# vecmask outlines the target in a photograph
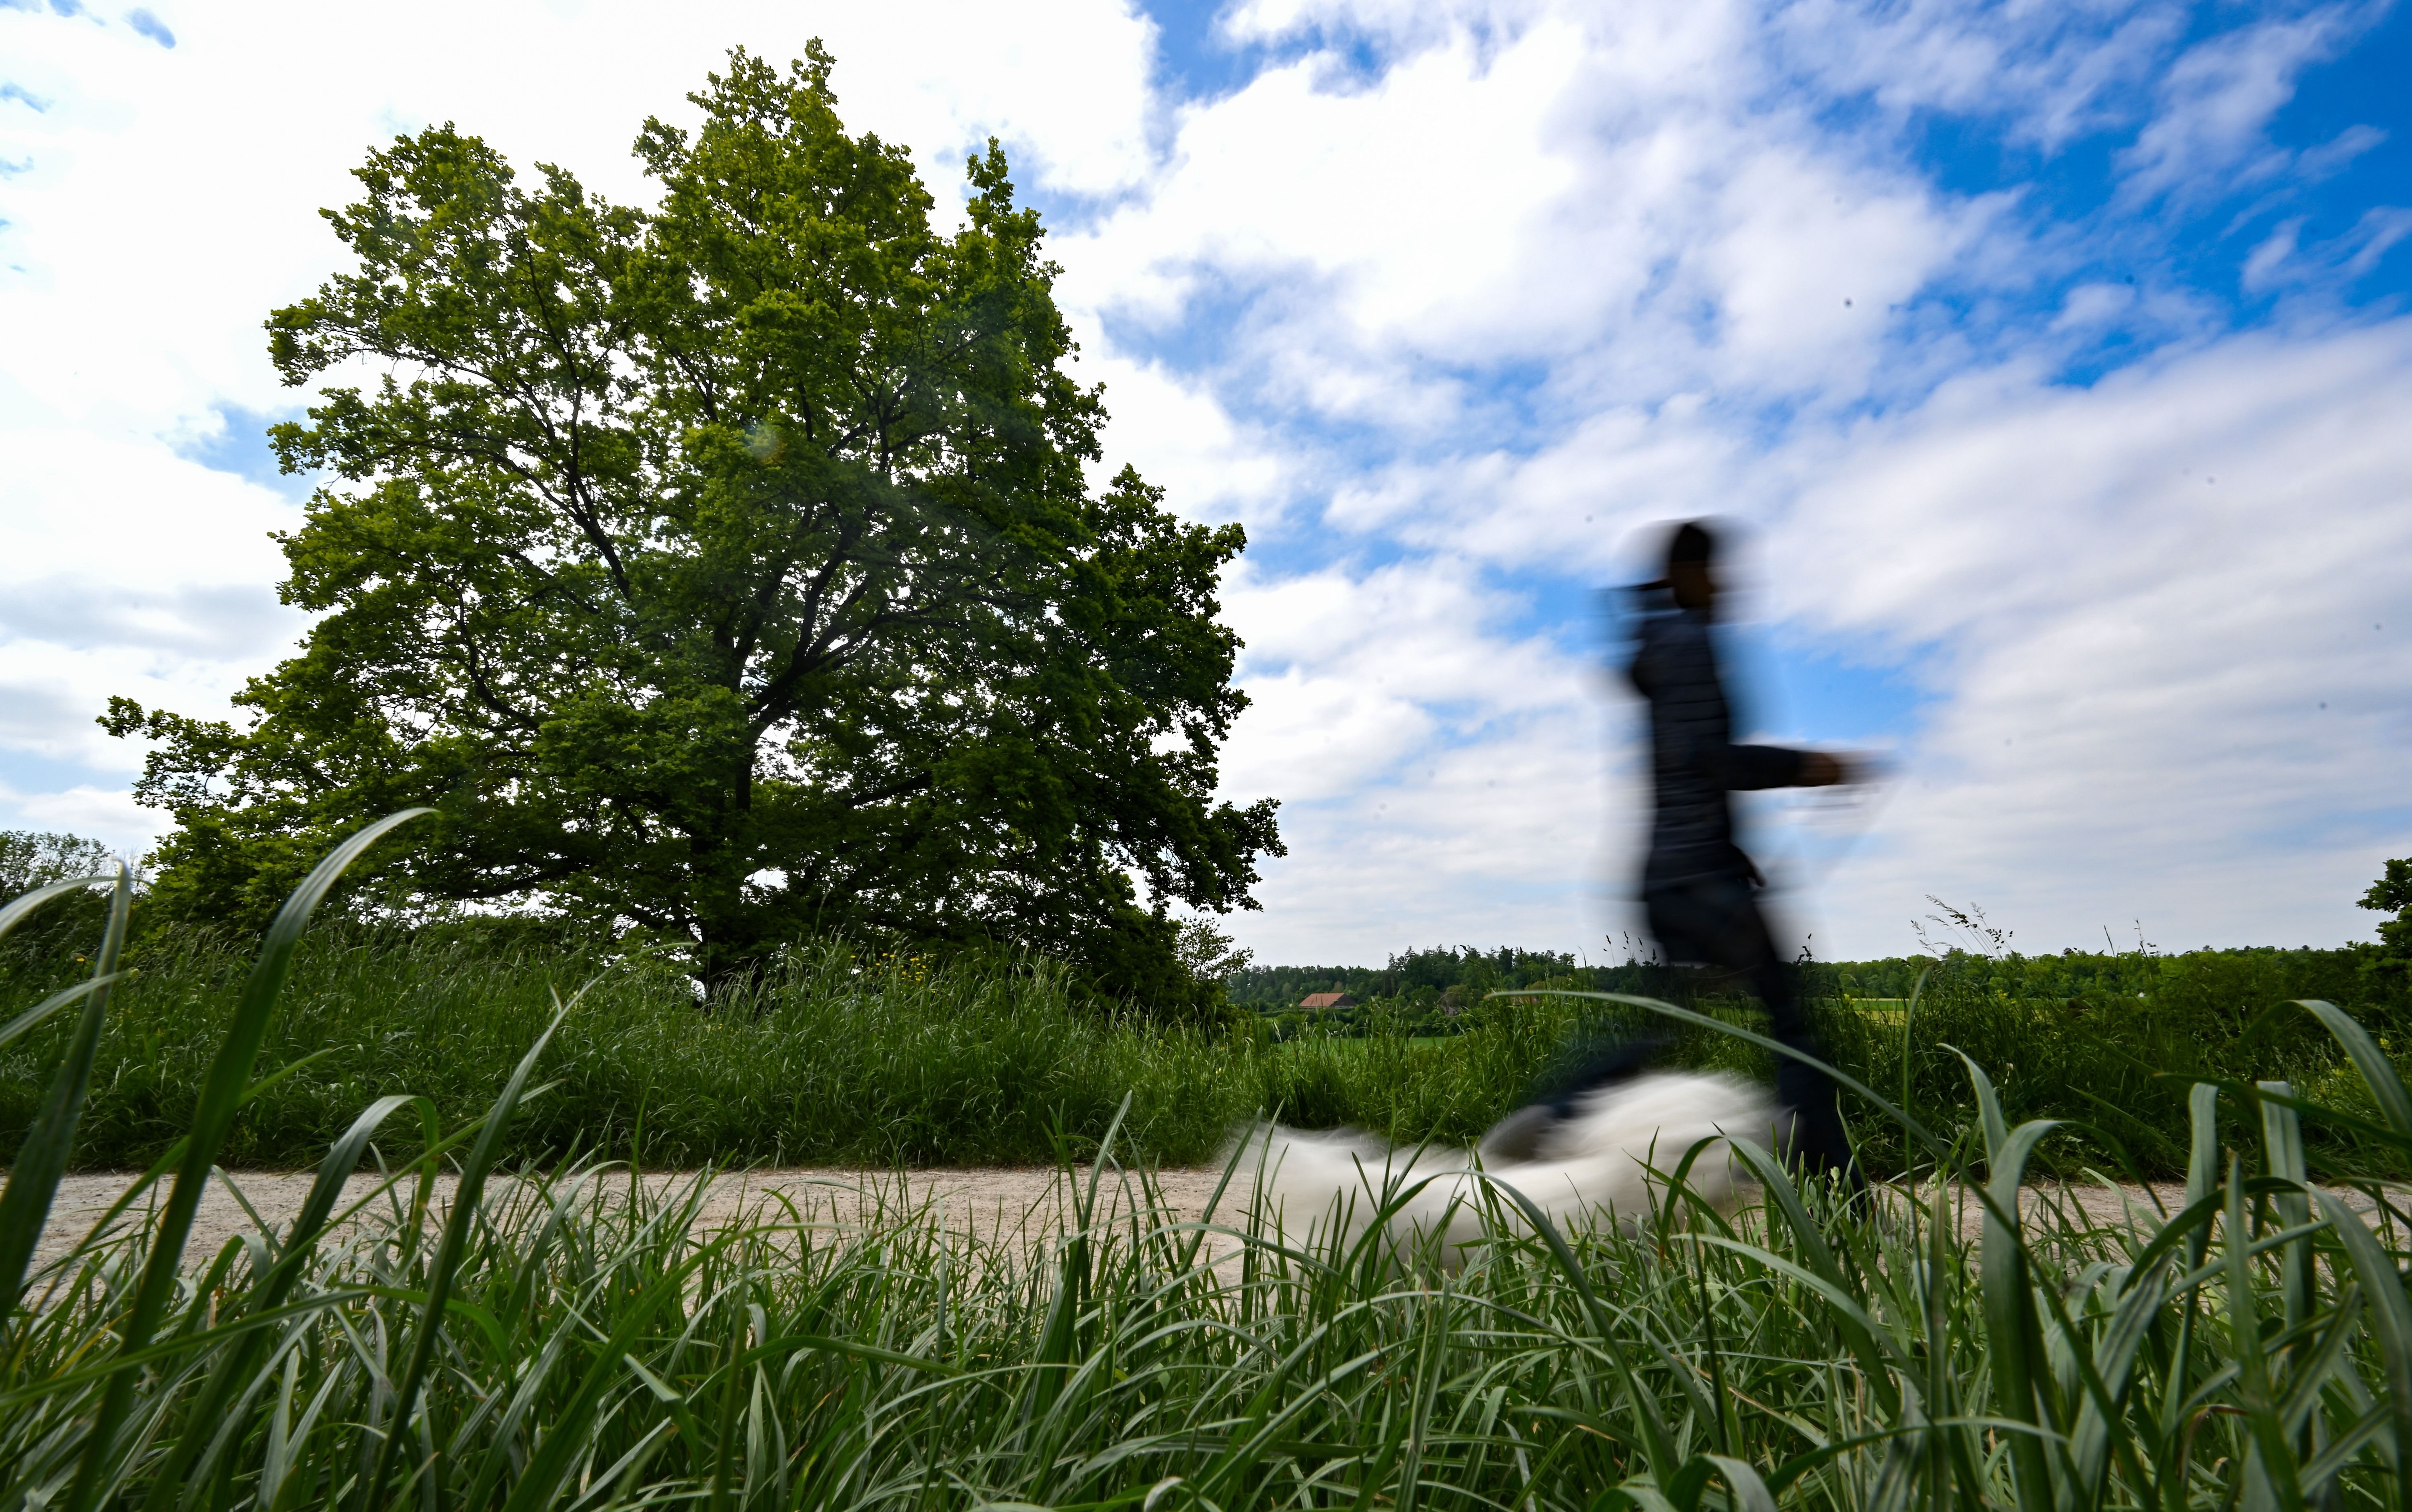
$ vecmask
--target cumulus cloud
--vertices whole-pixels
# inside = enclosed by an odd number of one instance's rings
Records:
[[[1818,563],[1814,587],[1794,586],[1784,610],[1847,632],[1939,647],[1951,695],[1921,739],[1919,771],[1886,820],[1900,844],[1849,882],[1837,906],[1873,916],[1883,894],[1955,886],[2062,942],[2140,911],[2200,939],[2330,940],[2360,929],[2349,904],[2365,878],[2412,834],[2396,759],[2412,729],[2399,696],[2410,603],[2392,566],[2412,548],[2412,506],[2398,418],[2412,404],[2412,322],[2369,328],[2241,337],[2080,389],[2010,381],[1978,404],[1959,394],[1862,435],[1779,526],[1770,550]]]
[[[350,171],[370,146],[436,121],[485,135],[522,168],[558,161],[616,198],[647,195],[627,147],[647,113],[679,118],[684,99],[738,42],[782,63],[818,34],[839,56],[839,83],[852,125],[912,145],[945,205],[968,154],[993,134],[1007,139],[1026,191],[1110,196],[1148,169],[1150,23],[1114,0],[1071,0],[1040,16],[970,5],[845,10],[810,19],[765,5],[581,7],[576,16],[445,3],[414,8],[406,25],[375,13],[260,4],[168,22],[140,9],[122,27],[0,7],[0,159],[10,170],[0,224],[0,771],[19,774],[0,801],[0,823],[88,823],[111,840],[138,841],[158,819],[121,799],[140,753],[91,723],[113,693],[206,717],[292,644],[305,622],[274,600],[283,564],[267,534],[298,521],[296,480],[277,477],[258,432],[307,401],[280,388],[265,358],[260,320],[335,270],[340,251],[316,212],[351,198]],[[47,796],[23,772],[61,783],[58,762],[92,775]]]
[[[1253,533],[1276,529],[1305,482],[1297,459],[1257,427],[1238,419],[1200,384],[1159,360],[1141,360],[1110,351],[1087,357],[1081,368],[1083,379],[1105,384],[1113,447],[1093,469],[1093,482],[1101,485],[1125,464],[1134,465],[1150,482],[1168,489],[1168,505],[1184,515],[1212,520],[1240,519]]]
[[[1957,0],[1910,0],[1909,4],[1861,5],[1847,0],[1800,0],[1778,9],[1773,22],[1792,58],[1836,95],[1867,96],[1893,114],[1936,110],[2005,121],[2010,139],[2056,152],[2077,138],[2130,122],[2139,112],[2132,100],[2188,30],[2185,7],[2172,4],[2029,6],[1975,6]]]
[[[2160,82],[2156,114],[2120,157],[2126,173],[2125,191],[2138,199],[2171,195],[2183,200],[2210,197],[2239,183],[2263,182],[2287,171],[2300,156],[2275,145],[2267,133],[2272,117],[2294,96],[2296,78],[2307,67],[2333,56],[2385,12],[2385,2],[2324,6],[2302,16],[2268,21],[2219,34],[2196,44],[2176,59]],[[2306,154],[2317,171],[2370,143],[2366,126]]]
[[[1925,700],[1895,729],[1900,782],[1826,835],[1816,814],[1763,804],[1772,853],[1846,853],[1795,908],[1824,955],[1901,950],[1926,892],[1979,900],[2033,944],[2078,944],[2137,916],[2165,943],[2331,940],[2362,928],[2350,898],[2412,834],[2385,757],[2408,733],[2389,692],[2412,615],[2389,568],[2405,558],[2412,327],[2347,302],[2412,230],[2412,213],[2381,204],[2322,219],[2287,199],[2383,143],[2367,123],[2290,144],[2280,120],[2306,70],[2355,45],[2384,7],[2349,3],[2211,20],[2170,3],[2001,7],[1952,2],[1244,0],[1223,12],[1219,36],[1260,66],[1210,100],[1155,95],[1157,28],[1117,0],[1074,0],[1038,12],[938,4],[793,15],[744,5],[518,13],[455,6],[348,37],[269,7],[179,22],[173,51],[129,31],[0,9],[0,159],[17,164],[0,239],[0,445],[18,465],[0,483],[7,751],[81,770],[0,792],[0,808],[130,829],[110,785],[133,760],[88,725],[109,691],[207,715],[296,633],[263,533],[292,518],[295,493],[242,438],[293,405],[259,356],[259,317],[326,275],[335,250],[315,217],[371,142],[445,119],[625,199],[646,194],[625,145],[644,113],[669,116],[733,40],[780,59],[826,36],[848,121],[913,145],[943,200],[965,154],[995,133],[1050,213],[1085,379],[1108,382],[1108,467],[1133,461],[1193,518],[1243,521],[1258,546],[1226,583],[1252,706],[1223,762],[1230,797],[1280,796],[1289,847],[1237,931],[1265,959],[1370,959],[1416,942],[1507,941],[1598,952],[1622,926],[1640,815],[1631,722],[1584,594],[1634,574],[1637,532],[1671,517],[1718,512],[1758,527],[1757,606],[1784,643],[1877,666]],[[2009,168],[1981,183],[1941,169],[1920,134],[1939,121],[2041,174],[2089,144],[2104,204],[2073,212]],[[2169,225],[2251,194],[2210,280],[2173,271]],[[519,65],[537,50],[560,59],[557,88]],[[2238,316],[2240,291],[2279,307],[2258,327]]]
[[[0,803],[11,811],[11,823],[39,832],[66,833],[98,839],[139,865],[140,857],[162,833],[162,815],[136,804],[125,788],[79,785],[57,791],[22,791],[0,782]]]
[[[172,50],[176,45],[176,38],[171,30],[147,8],[137,8],[125,14],[126,24],[137,33],[150,39],[164,48]]]
[[[1223,764],[1228,791],[1279,794],[1292,859],[1273,868],[1261,892],[1266,908],[1237,925],[1272,960],[1375,960],[1411,942],[1522,939],[1581,945],[1597,911],[1587,892],[1603,838],[1596,674],[1555,638],[1518,633],[1519,598],[1483,582],[1471,565],[1427,560],[1367,569],[1341,566],[1270,580],[1242,570],[1226,590],[1228,616],[1249,644],[1241,673],[1254,704],[1240,721]]]

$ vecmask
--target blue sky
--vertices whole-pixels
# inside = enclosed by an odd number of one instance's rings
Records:
[[[0,444],[16,462],[0,488],[0,824],[76,829],[138,846],[157,822],[124,798],[138,756],[88,724],[109,692],[208,714],[299,635],[265,532],[291,520],[300,487],[269,468],[257,430],[301,404],[267,373],[257,322],[334,266],[316,213],[380,136],[446,119],[626,199],[644,196],[625,145],[735,42],[778,56],[826,37],[849,121],[912,145],[945,203],[965,150],[994,133],[1050,224],[1086,376],[1108,384],[1110,465],[1133,460],[1189,514],[1246,523],[1253,546],[1226,588],[1253,698],[1225,763],[1232,797],[1280,796],[1290,846],[1236,931],[1264,960],[1371,960],[1417,942],[1509,941],[1599,953],[1623,927],[1641,799],[1600,590],[1632,579],[1662,521],[1714,513],[1745,542],[1732,657],[1762,735],[1883,751],[1890,778],[1854,801],[1758,800],[1758,845],[1789,862],[1791,923],[1828,956],[1905,951],[1928,893],[1982,904],[2032,948],[2083,946],[2137,919],[2161,944],[2327,943],[2369,932],[2352,899],[2412,838],[2404,767],[2412,536],[2412,7],[2382,4],[1509,3],[1265,0],[1222,5],[895,6],[812,14],[770,5],[370,7],[304,27],[276,7],[51,8],[19,2],[0,22]],[[564,66],[533,75],[511,63],[539,48]]]

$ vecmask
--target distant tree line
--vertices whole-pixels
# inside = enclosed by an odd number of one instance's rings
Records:
[[[2235,947],[2165,954],[2149,950],[1988,956],[1967,951],[1948,952],[1942,957],[1910,957],[1818,964],[1814,972],[1829,993],[1862,999],[1906,1000],[1916,989],[1920,976],[1947,963],[1963,985],[2017,999],[2081,999],[2151,996],[2184,981],[2208,990],[2213,982],[2244,978],[2284,982],[2290,996],[2316,997],[2345,1004],[2372,999],[2392,990],[2389,978],[2372,969],[2377,953],[2372,946],[2334,947]]]
[[[1980,926],[1934,944],[1934,953],[1862,961],[1801,962],[1808,992],[1822,999],[1900,1003],[1911,998],[1924,977],[1928,991],[2025,1003],[2054,1003],[2085,1011],[2142,1000],[2163,1009],[2226,1015],[2302,998],[2322,999],[2351,1008],[2412,1007],[2412,862],[2397,860],[2362,900],[2362,906],[2390,915],[2378,942],[2331,947],[2229,947],[2167,953],[2140,939],[2135,948],[2029,955],[2008,948],[2008,934]],[[1458,1016],[1493,991],[1543,987],[1629,993],[1686,1002],[1736,990],[1719,975],[1628,959],[1596,965],[1564,951],[1436,947],[1392,954],[1383,966],[1248,966],[1224,978],[1230,1002],[1272,1019],[1345,1033],[1388,1015],[1405,1014],[1418,1033],[1451,1033]],[[1305,995],[1346,992],[1356,1006],[1309,1016],[1297,1011]]]
[[[2252,947],[2164,953],[2144,951],[1985,956],[1967,951],[1852,962],[1802,962],[1811,989],[1821,995],[1884,1001],[1909,999],[1922,975],[1949,968],[1962,985],[2022,1000],[2150,995],[2182,980],[2204,986],[2227,977],[2283,981],[2291,994],[2349,1004],[2401,993],[2405,978],[2379,946],[2351,945],[2336,948]],[[1420,1001],[1545,985],[1589,991],[1663,994],[1709,978],[1703,974],[1638,962],[1596,966],[1580,962],[1570,954],[1504,947],[1488,951],[1439,948],[1396,955],[1383,967],[1252,965],[1225,978],[1231,1003],[1263,1011],[1294,1008],[1308,993],[1344,992],[1363,1002],[1388,998]]]
[[[1236,1006],[1294,1007],[1305,995],[1340,991],[1360,998],[1436,998],[1453,989],[1475,992],[1530,986],[1590,971],[1570,952],[1533,951],[1505,947],[1490,950],[1470,947],[1435,947],[1391,954],[1384,966],[1248,966],[1226,977],[1226,991]]]

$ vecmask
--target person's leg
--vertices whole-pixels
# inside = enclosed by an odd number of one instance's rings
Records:
[[[1623,1036],[1578,1035],[1526,1091],[1521,1106],[1489,1130],[1477,1147],[1487,1162],[1537,1159],[1552,1131],[1577,1112],[1586,1096],[1600,1088],[1641,1076],[1666,1046],[1665,1036],[1655,1034]]]
[[[1806,1174],[1844,1173],[1854,1186],[1862,1184],[1839,1112],[1837,1089],[1830,1078],[1816,1068],[1792,1058],[1780,1056],[1775,1079],[1779,1098],[1796,1113],[1791,1162]],[[1751,970],[1753,984],[1769,1013],[1771,1036],[1786,1047],[1823,1060],[1824,1056],[1800,996],[1797,972],[1781,955],[1754,903],[1747,907],[1758,962]]]
[[[1798,991],[1796,973],[1781,953],[1758,908],[1749,879],[1736,875],[1698,879],[1654,894],[1650,901],[1651,923],[1661,938],[1681,940],[1690,959],[1744,974],[1769,1014],[1771,1037],[1786,1047],[1824,1059]],[[1805,1173],[1846,1172],[1855,1184],[1860,1181],[1840,1117],[1835,1086],[1823,1073],[1787,1056],[1779,1056],[1775,1078],[1778,1096],[1796,1114],[1790,1162]]]

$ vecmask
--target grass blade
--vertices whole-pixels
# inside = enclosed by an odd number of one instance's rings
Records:
[[[375,1101],[331,1148],[272,1265],[238,1304],[243,1313],[267,1313],[278,1308],[302,1271],[351,1172],[356,1169],[371,1138],[392,1113],[419,1100],[405,1094],[391,1094]],[[264,1331],[248,1336],[223,1356],[197,1400],[187,1421],[199,1426],[217,1423],[241,1389],[271,1340]],[[171,1449],[154,1480],[144,1506],[156,1510],[180,1498],[185,1506],[194,1505],[209,1479],[213,1466],[206,1461],[194,1463],[205,1435],[188,1431]]]
[[[2058,1429],[2045,1402],[2044,1385],[2050,1367],[2043,1355],[2027,1247],[2019,1229],[2021,1188],[2026,1159],[2054,1126],[2046,1121],[2030,1122],[1994,1138],[2004,1121],[1992,1085],[1972,1066],[1988,1132],[1989,1178],[1980,1252],[1982,1309],[2000,1414],[2031,1428],[2010,1436],[2016,1494],[2022,1512],[2051,1512],[2056,1498],[2042,1431]]]
[[[2244,1206],[2246,1187],[2239,1164],[2231,1157],[2227,1182],[2224,1248],[2229,1332],[2236,1350],[2240,1409],[2249,1427],[2252,1449],[2236,1474],[2249,1505],[2273,1506],[2291,1512],[2303,1505],[2294,1455],[2284,1431],[2263,1343],[2259,1305],[2252,1276],[2250,1233]]]
[[[124,1356],[147,1347],[175,1288],[184,1248],[203,1192],[249,1082],[250,1075],[300,940],[315,910],[347,868],[385,833],[431,810],[411,808],[371,824],[336,847],[289,896],[270,927],[230,1026],[207,1076],[185,1141],[184,1159],[152,1237],[151,1246],[118,1346]],[[69,1503],[72,1512],[90,1512],[103,1493],[118,1431],[131,1402],[134,1381],[129,1372],[113,1376],[92,1429]]]
[[[39,1110],[12,1164],[5,1195],[0,1195],[0,1301],[7,1309],[0,1316],[13,1317],[22,1295],[26,1269],[48,1218],[59,1182],[66,1169],[88,1090],[110,989],[122,975],[116,968],[127,928],[132,892],[130,870],[121,867],[94,974],[82,991],[83,1008]],[[74,998],[63,992],[34,1012],[40,1016]]]
[[[2332,1005],[2321,1000],[2297,1000],[2299,1005],[2313,1013],[2338,1041],[2379,1108],[2388,1126],[2405,1140],[2412,1141],[2412,1088],[2408,1090],[2389,1058],[2360,1023]]]
[[[2392,1467],[2393,1504],[2403,1512],[2412,1512],[2412,1477],[2406,1477],[2406,1454],[2412,1451],[2412,1302],[2394,1258],[2382,1248],[2359,1213],[2330,1193],[2314,1193],[2362,1286],[2386,1380],[2383,1393],[2389,1407],[2389,1427],[2379,1435]]]
[[[115,880],[109,876],[96,874],[54,882],[26,892],[0,906],[0,937],[4,937],[33,913],[51,901],[96,884],[109,884]]]
[[[0,1028],[0,1049],[6,1046],[39,1025],[59,1010],[81,999],[87,994],[121,980],[128,973],[112,973],[106,976],[96,975],[57,992]]]
[[[1912,1031],[1917,1011],[1923,990],[1934,968],[1931,963],[1920,971],[1905,1006],[1902,1033],[1902,1064],[1900,1106],[1904,1111],[1910,1110],[1912,1104]]]
[[[478,1218],[486,1179],[537,1064],[570,1010],[565,1004],[541,1036],[525,1054],[489,1113],[459,1177],[439,1245],[431,1265],[427,1299],[405,1370],[398,1381],[391,1424],[360,1494],[360,1505],[368,1508],[378,1504],[394,1458],[414,1417],[419,1391],[433,1358],[470,1226]],[[423,1468],[432,1484],[437,1481],[441,1465],[433,1461]]]

